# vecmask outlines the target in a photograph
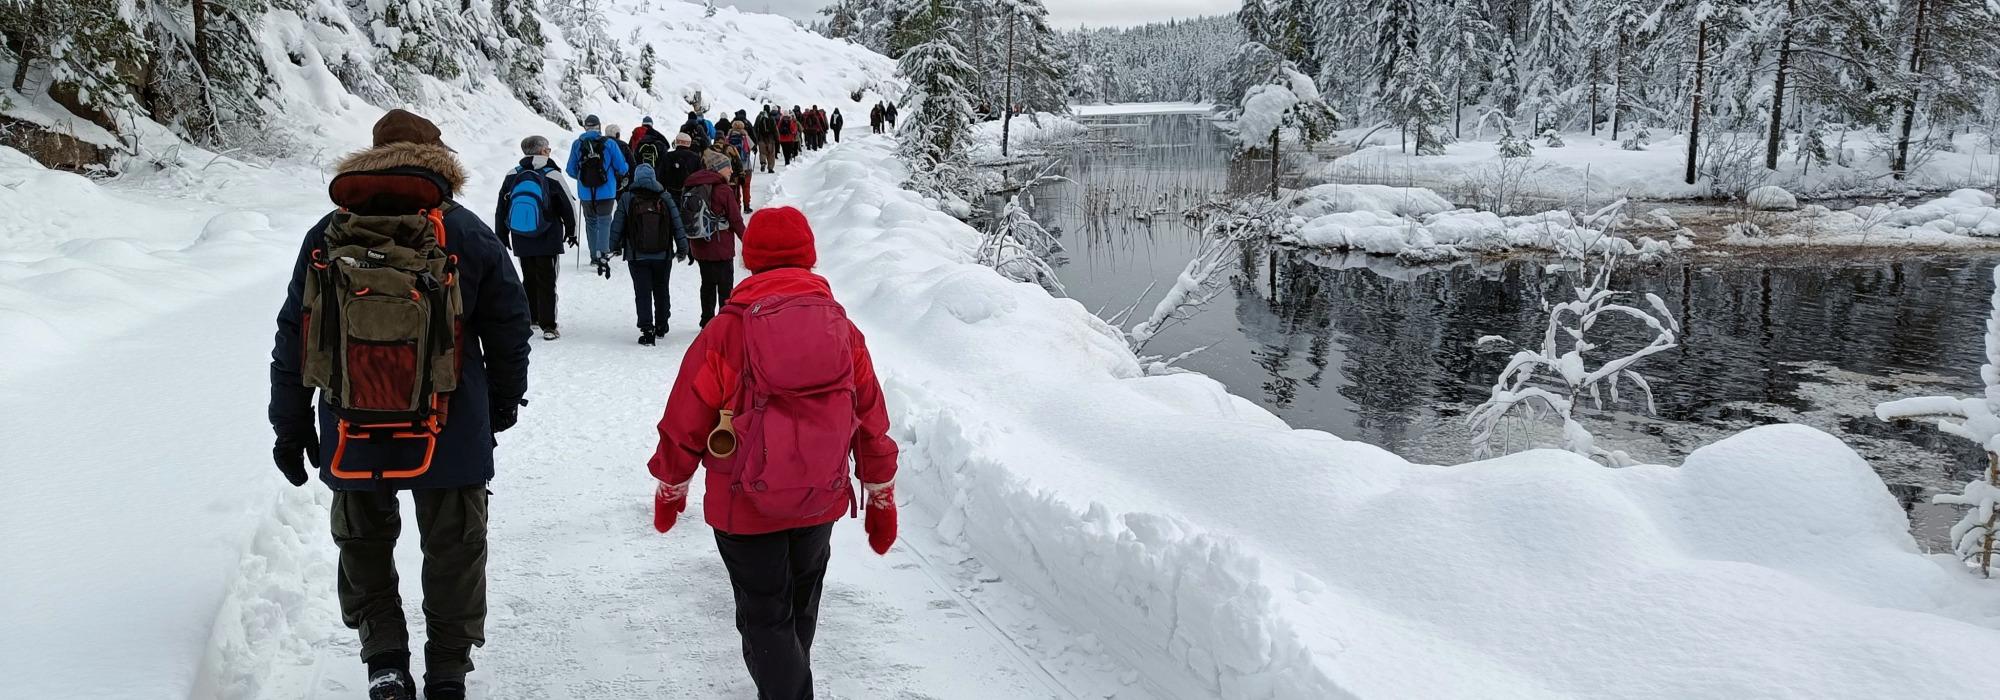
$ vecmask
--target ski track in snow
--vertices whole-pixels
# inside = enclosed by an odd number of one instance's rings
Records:
[[[470,687],[475,698],[751,698],[756,693],[742,667],[730,590],[697,494],[673,531],[663,536],[650,529],[652,481],[644,466],[656,443],[655,422],[699,316],[695,268],[677,264],[671,281],[673,318],[659,347],[638,347],[626,266],[618,261],[608,281],[578,267],[566,256],[559,285],[560,341],[533,340],[529,398],[519,426],[500,437],[498,476],[491,488],[488,645],[476,653]],[[1154,695],[1127,682],[1137,677],[1084,635],[1080,638],[1040,612],[1035,600],[984,572],[974,559],[929,537],[906,517],[903,541],[885,558],[869,552],[858,520],[837,524],[815,651],[816,682],[822,698],[1142,698]],[[339,623],[332,590],[334,550],[325,530],[327,495],[315,481],[310,491],[287,492],[258,538],[225,607],[204,672],[217,697],[351,698],[366,688],[356,638]],[[413,511],[404,498],[406,534],[397,551],[416,664],[421,675],[422,622]],[[756,202],[767,202],[777,175],[759,178]],[[261,313],[239,322],[261,328],[269,322]],[[911,535],[921,537],[930,557],[912,549]]]

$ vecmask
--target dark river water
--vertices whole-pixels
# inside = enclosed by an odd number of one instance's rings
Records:
[[[1868,457],[1913,514],[1920,535],[1934,543],[1957,510],[1924,505],[1931,493],[1958,485],[1983,466],[1983,455],[1971,445],[1923,426],[1886,424],[1872,417],[1876,402],[1913,395],[1976,392],[1995,256],[1692,256],[1657,265],[1620,269],[1613,288],[1659,294],[1683,328],[1680,347],[1641,363],[1656,392],[1658,415],[1648,415],[1629,399],[1584,420],[1601,441],[1643,461],[1674,463],[1700,445],[1755,424],[1796,421],[1831,432]],[[1545,325],[1543,298],[1566,293],[1573,273],[1549,269],[1547,260],[1480,261],[1440,267],[1404,268],[1389,259],[1319,254],[1244,243],[1232,258],[1233,279],[1206,311],[1155,339],[1147,352],[1169,356],[1209,344],[1179,366],[1207,374],[1298,426],[1377,444],[1418,462],[1454,464],[1474,458],[1463,417],[1486,397],[1506,354],[1480,351],[1473,341],[1489,334],[1537,344]],[[1198,116],[1120,116],[1092,119],[1088,144],[1068,147],[1056,171],[1071,181],[1039,186],[1034,193],[1038,219],[1060,231],[1066,250],[1055,266],[1071,297],[1105,314],[1125,307],[1152,282],[1167,287],[1201,242],[1177,212],[1212,195],[1261,190],[1269,162],[1230,163],[1224,137]],[[1635,328],[1612,327],[1613,349],[1645,342]],[[1141,316],[1157,298],[1157,290],[1141,304]]]

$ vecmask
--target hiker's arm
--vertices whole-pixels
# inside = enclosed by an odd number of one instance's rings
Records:
[[[611,240],[610,251],[622,250],[626,239],[625,228],[628,220],[627,213],[631,205],[633,195],[628,191],[618,196],[610,226]]]
[[[611,170],[616,178],[624,178],[628,173],[628,167],[621,148],[614,146],[606,149],[605,157]]]
[[[301,375],[304,337],[302,333],[303,298],[305,275],[312,251],[321,244],[327,219],[323,218],[305,237],[294,265],[285,300],[277,316],[273,351],[269,371],[271,389],[267,413],[270,424],[278,435],[298,434],[314,429],[314,389],[304,386]]]
[[[466,245],[465,254],[481,263],[485,272],[480,278],[479,289],[470,291],[477,295],[475,313],[467,319],[469,327],[476,329],[483,351],[489,386],[489,401],[495,405],[514,405],[525,395],[528,374],[530,323],[525,290],[514,267],[501,249],[476,243]],[[474,230],[468,232],[475,241],[490,239],[490,232]],[[467,215],[467,226],[485,228],[476,218]]]
[[[737,199],[738,195],[733,186],[724,186],[711,191],[710,208],[725,212],[726,219],[730,225],[730,232],[740,238],[744,231],[744,224]]]
[[[580,138],[572,142],[565,172],[577,174],[580,178],[581,174],[580,166],[584,143],[584,141]]]
[[[858,475],[864,484],[881,484],[893,482],[896,476],[899,448],[888,433],[890,425],[881,389],[862,333],[856,328],[852,330],[854,363],[855,403],[857,425],[852,443]]]
[[[666,204],[667,212],[667,218],[672,224],[674,235],[673,239],[676,243],[676,249],[685,250],[688,243],[679,208],[675,196],[663,196],[662,201]]]
[[[575,240],[575,223],[576,219],[574,207],[567,188],[562,183],[561,175],[554,175],[550,179],[558,191],[556,196],[552,198],[553,208],[557,219],[561,224],[565,241]]]
[[[727,372],[727,367],[716,347],[715,334],[700,334],[685,354],[669,395],[663,416],[657,426],[659,443],[648,465],[649,471],[657,480],[670,485],[684,484],[691,479],[705,453],[708,435],[718,424],[723,392],[718,377]]]

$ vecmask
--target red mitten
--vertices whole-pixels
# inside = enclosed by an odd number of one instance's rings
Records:
[[[886,555],[897,538],[897,508],[894,497],[894,481],[882,484],[863,484],[867,497],[864,525],[871,548],[879,555]]]
[[[654,527],[660,533],[666,533],[676,524],[678,515],[685,510],[689,481],[675,486],[660,482],[657,487],[654,500],[655,511],[654,516]]]

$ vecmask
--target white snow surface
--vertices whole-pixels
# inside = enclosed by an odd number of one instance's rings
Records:
[[[1072,105],[1071,109],[1076,115],[1085,116],[1156,114],[1206,114],[1211,112],[1215,106],[1209,103],[1189,102],[1154,102],[1152,103],[1124,103],[1093,105]]]
[[[1083,139],[1089,130],[1086,126],[1067,116],[1043,112],[1030,115],[1017,115],[1005,127],[1010,142],[1008,158],[1020,158],[1024,153],[1039,152],[1045,153],[1057,151]],[[975,123],[972,131],[974,142],[971,150],[974,162],[986,163],[1002,161],[1000,142],[1003,132],[1003,123],[998,119]]]
[[[1522,249],[1571,253],[1609,250],[1622,255],[1658,255],[1672,250],[1672,245],[1647,237],[1628,239],[1605,235],[1581,223],[1569,211],[1557,210],[1532,215],[1503,217],[1490,212],[1454,208],[1450,202],[1430,189],[1366,184],[1325,184],[1292,193],[1288,200],[1297,228],[1281,235],[1286,242],[1309,247],[1436,261],[1474,252],[1496,253]]]
[[[1793,194],[1781,187],[1773,185],[1764,185],[1752,189],[1744,195],[1745,203],[1752,209],[1762,211],[1787,211],[1797,209],[1799,205],[1797,199]]]

